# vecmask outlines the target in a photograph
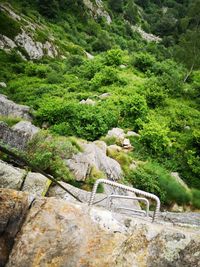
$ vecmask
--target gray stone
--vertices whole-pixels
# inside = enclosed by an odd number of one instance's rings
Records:
[[[6,88],[7,86],[5,82],[0,82],[0,87]]]
[[[19,190],[21,187],[26,174],[26,171],[20,169],[6,163],[0,160],[0,187],[3,188],[7,188]]]
[[[93,100],[88,98],[89,99],[84,100],[84,99],[79,102],[81,104],[92,105],[93,106],[97,103]]]
[[[109,93],[104,93],[100,95],[99,96],[100,99],[105,99],[111,96],[113,94]]]
[[[90,60],[94,59],[94,56],[91,54],[85,51],[85,53],[88,59]]]
[[[77,181],[83,181],[87,178],[90,173],[91,169],[94,167],[98,170],[103,172],[106,176],[108,178],[112,180],[118,180],[121,176],[122,178],[122,170],[119,163],[113,159],[106,156],[106,155],[98,146],[93,143],[89,143],[87,144],[83,144],[84,151],[83,153],[79,153],[73,156],[73,158],[66,161],[66,163],[71,171],[73,172]]]
[[[109,130],[106,136],[107,137],[114,137],[122,141],[124,140],[125,136],[124,130],[120,128],[114,128],[110,130]]]
[[[51,183],[51,181],[44,176],[42,174],[38,173],[29,172],[26,177],[22,188],[22,191],[26,191],[32,194],[33,195],[41,196],[45,196]]]
[[[122,144],[123,148],[128,149],[132,149],[133,148],[131,144],[129,139],[127,138],[124,139]]]
[[[104,8],[103,3],[101,0],[97,0],[94,2],[93,2],[89,0],[83,0],[83,2],[88,9],[90,10],[91,14],[94,18],[102,17],[106,19],[106,20],[109,25],[112,21],[112,20],[109,14],[108,13]]]
[[[122,68],[120,69],[124,69],[128,66],[122,64],[118,67]]]
[[[19,231],[15,239],[15,243],[6,266],[9,267],[13,266],[18,267],[45,266],[68,267],[81,266],[100,267],[104,266],[111,267],[135,267],[139,266],[156,267],[167,267],[200,266],[200,233],[199,228],[190,228],[182,227],[166,223],[151,223],[147,220],[140,218],[129,217],[116,214],[98,207],[89,207],[84,204],[73,203],[53,198],[41,198],[35,200],[27,216],[22,228]]]
[[[141,136],[137,133],[133,131],[128,131],[126,134],[127,137],[132,136],[138,137]]]
[[[10,100],[7,99],[7,96],[0,94],[0,115],[7,116],[15,117],[18,118],[22,118],[27,120],[31,120],[32,118],[30,114],[30,107],[23,105],[19,105]]]
[[[0,138],[3,142],[11,147],[13,147],[21,150],[25,150],[27,145],[27,144],[39,130],[40,129],[36,127],[29,122],[22,122],[24,121],[20,122],[11,128],[5,123],[4,122],[0,122]]]
[[[99,147],[103,152],[105,155],[107,151],[107,144],[103,141],[98,140],[93,142],[93,143]]]
[[[4,35],[0,34],[0,49],[8,50],[9,51],[11,49],[15,48],[16,46],[15,42],[11,40],[11,39]]]

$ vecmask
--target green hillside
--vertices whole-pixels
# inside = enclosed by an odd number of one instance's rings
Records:
[[[18,103],[32,106],[35,119],[34,123],[41,127],[45,125],[51,133],[56,135],[73,136],[91,141],[101,138],[112,145],[116,140],[106,140],[105,136],[108,131],[114,127],[120,127],[126,131],[131,130],[139,133],[140,137],[131,139],[134,150],[127,154],[115,155],[110,155],[121,163],[123,167],[125,180],[140,188],[158,194],[166,205],[170,205],[174,201],[181,205],[191,203],[195,208],[200,208],[200,117],[199,102],[200,78],[200,1],[175,0],[123,0],[94,1],[70,0],[39,0],[0,1],[0,42],[4,35],[18,44],[8,51],[0,48],[0,81],[7,84],[6,88],[0,87],[0,92]],[[42,48],[42,56],[36,59],[31,57],[24,47],[15,38],[24,31],[36,42],[43,44],[48,41],[55,48],[52,58],[44,45]],[[170,177],[170,172],[179,172],[180,176],[192,190],[188,192]],[[143,162],[134,172],[127,167],[131,159]],[[79,101],[91,99],[95,105],[80,104]],[[13,10],[21,19],[11,16],[8,10]],[[102,97],[103,93],[107,93],[108,97]]]

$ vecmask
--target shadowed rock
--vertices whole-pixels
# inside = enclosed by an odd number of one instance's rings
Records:
[[[0,267],[6,266],[5,265],[8,259],[9,255],[10,252],[14,243],[14,239],[17,233],[20,229],[32,199],[28,194],[15,191],[7,189],[0,189]]]

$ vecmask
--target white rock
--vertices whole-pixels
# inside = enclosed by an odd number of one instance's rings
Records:
[[[109,93],[104,93],[100,95],[99,98],[101,99],[105,99],[111,96],[113,94]]]
[[[109,130],[106,137],[116,137],[117,139],[124,140],[125,136],[124,130],[120,128],[114,128],[111,130]]]
[[[93,106],[97,103],[93,100],[88,98],[89,99],[84,100],[84,99],[79,102],[81,104],[92,105]]]
[[[103,141],[98,140],[93,142],[93,143],[99,147],[103,152],[105,154],[106,154],[107,148],[107,144]]]
[[[42,43],[38,42],[34,42],[32,38],[24,31],[21,31],[23,32],[19,34],[15,37],[15,41],[17,44],[18,45],[24,48],[28,54],[31,60],[32,59],[39,59],[43,57],[44,56],[43,47]]]
[[[92,1],[88,0],[83,0],[83,2],[87,8],[91,11],[91,14],[94,18],[103,17],[105,18],[108,24],[109,24],[113,21],[112,20],[110,16],[106,10],[104,10],[103,3],[101,0],[97,0],[93,3]]]
[[[131,27],[133,31],[138,32],[141,36],[142,38],[148,42],[153,42],[151,41],[158,43],[162,41],[162,37],[161,39],[160,37],[153,34],[148,33],[143,30],[140,26],[134,26],[132,25]]]
[[[93,58],[94,60],[94,56],[91,54],[85,51],[85,53],[88,59],[92,60]]]
[[[119,66],[121,69],[125,69],[126,67],[127,66],[122,64]]]
[[[7,86],[5,82],[0,82],[0,87],[6,88]]]
[[[8,49],[9,50],[15,48],[16,46],[15,42],[13,41],[9,38],[8,37],[1,34],[0,35],[0,49],[4,49],[4,50]]]

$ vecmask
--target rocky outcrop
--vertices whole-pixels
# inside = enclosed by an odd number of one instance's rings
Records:
[[[0,160],[0,187],[3,188],[8,188],[18,190],[20,190],[26,174],[26,171],[12,166]]]
[[[30,107],[23,105],[19,105],[12,101],[7,98],[7,96],[0,94],[0,115],[5,116],[9,116],[17,118],[21,118],[27,120],[31,120],[32,118],[30,112]]]
[[[20,229],[28,209],[32,201],[33,200],[31,196],[25,193],[18,192],[9,190],[5,190],[0,188],[0,267],[1,267],[5,266],[14,243],[14,239],[16,235]]]
[[[11,6],[7,3],[0,3],[0,10],[5,13],[13,20],[17,22],[19,29],[18,34],[11,39],[4,35],[0,34],[0,49],[4,49],[5,51],[9,51],[15,48],[20,56],[24,59],[26,59],[27,55],[29,59],[40,59],[44,56],[48,56],[53,58],[58,56],[58,52],[57,48],[53,43],[52,38],[47,36],[47,40],[44,42],[40,42],[36,40],[37,38],[35,34],[38,31],[44,31],[44,26],[34,23],[29,20],[24,16],[22,14],[18,15],[15,10],[13,10]],[[21,54],[22,49],[26,52]]]
[[[151,267],[165,267],[200,266],[200,228],[190,227],[190,228],[173,225],[169,222],[155,223],[151,223],[146,220],[137,218],[118,215],[98,207],[89,207],[84,204],[73,203],[52,198],[36,198],[30,209],[26,214],[26,218],[21,230],[16,224],[17,232],[13,224],[12,238],[16,235],[14,245],[6,266],[24,267],[43,266],[70,267],[81,266],[100,267],[105,266],[109,267],[113,266],[120,267],[144,266]],[[6,191],[0,190],[0,198],[4,200],[1,204],[1,215],[0,223],[4,226],[0,229],[5,229],[6,222],[11,222],[14,215],[18,209],[18,203],[22,203],[20,207],[24,206],[22,218],[27,210],[28,202],[26,194],[19,193],[7,190]],[[1,257],[4,255],[4,263],[9,253],[0,253]],[[10,231],[4,232],[4,241],[9,235]],[[15,205],[9,205],[7,204],[15,201]],[[22,197],[24,201],[19,201]],[[5,243],[0,242],[1,246]]]
[[[11,147],[18,148],[16,149],[24,150],[26,147],[28,143],[39,130],[40,129],[33,125],[32,126],[31,122],[26,121],[22,121],[10,128],[6,123],[2,122],[0,122],[0,140],[4,141],[3,142]]]
[[[104,9],[103,2],[100,0],[96,0],[92,2],[93,1],[87,0],[83,0],[83,2],[88,9],[90,10],[91,14],[94,18],[102,17],[106,19],[106,20],[109,25],[112,21],[111,17],[110,16],[106,10]]]
[[[48,55],[48,56],[53,58],[57,56],[58,54],[58,53],[55,47],[48,41],[47,40],[44,44],[40,42],[34,41],[32,37],[28,35],[25,31],[21,31],[23,32],[19,34],[15,37],[15,43],[19,46],[24,48],[28,55],[30,59],[41,59],[44,55]]]
[[[140,26],[134,26],[132,25],[131,27],[133,31],[138,32],[140,34],[142,38],[148,42],[154,42],[158,43],[162,41],[162,37],[161,39],[160,37],[150,33],[145,32]]]
[[[84,152],[76,154],[71,158],[73,159],[66,160],[66,163],[69,168],[74,174],[77,181],[83,181],[88,177],[91,172],[92,168],[96,168],[98,170],[103,172],[107,178],[111,179],[112,180],[118,180],[122,175],[122,170],[119,163],[113,159],[107,156],[104,151],[100,148],[94,143],[88,143],[82,145],[84,150]]]

